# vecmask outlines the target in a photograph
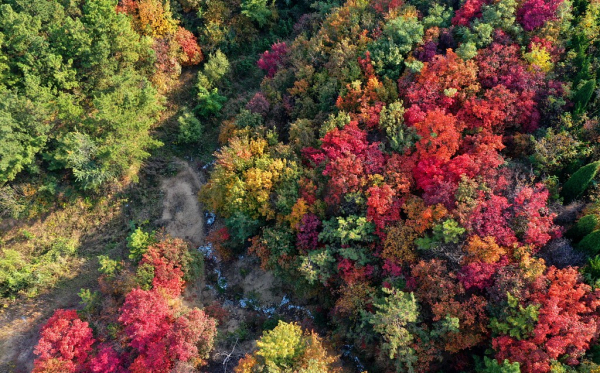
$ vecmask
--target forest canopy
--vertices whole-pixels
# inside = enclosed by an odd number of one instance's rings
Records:
[[[207,220],[200,251],[185,240],[165,233],[164,220],[129,222],[129,232],[108,255],[98,255],[98,291],[82,292],[79,310],[56,310],[40,331],[34,372],[193,372],[213,369],[218,355],[229,364],[234,351],[213,353],[227,342],[257,341],[237,357],[235,372],[525,372],[597,372],[600,368],[600,192],[597,175],[600,168],[599,69],[600,2],[596,0],[331,0],[327,1],[215,0],[6,0],[0,2],[0,216],[18,217],[17,185],[36,178],[71,188],[85,198],[138,179],[146,165],[168,157],[200,160],[195,170],[203,184],[198,196]],[[14,300],[35,283],[34,270],[52,255],[40,249],[37,261],[16,250],[0,248],[0,296]],[[286,285],[281,305],[262,308],[228,287],[221,269],[237,271],[233,277],[244,278],[253,270],[252,263]],[[303,318],[290,311],[278,313],[290,296],[308,311]],[[233,335],[227,323],[245,312],[252,307],[256,319],[243,321]],[[202,303],[206,294],[214,294],[215,303]],[[65,243],[60,252],[77,252]]]

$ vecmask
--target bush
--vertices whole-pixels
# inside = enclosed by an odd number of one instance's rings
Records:
[[[579,249],[587,253],[592,256],[598,254],[600,251],[600,230],[596,230],[591,233],[585,236],[581,241],[578,246]]]
[[[571,176],[564,185],[561,193],[565,200],[565,202],[570,202],[580,197],[586,190],[596,175],[600,166],[600,161],[597,161],[582,167]]]
[[[16,219],[24,210],[25,206],[21,200],[15,189],[8,185],[3,185],[5,186],[0,187],[0,219],[3,217],[11,217]]]
[[[199,104],[195,109],[198,114],[203,117],[208,117],[219,113],[227,99],[226,97],[219,94],[217,88],[213,88],[212,90],[208,90],[203,87],[199,87],[199,91],[197,97]]]
[[[0,259],[0,297],[11,297],[19,291],[28,287],[31,283],[33,281],[32,266],[23,259],[21,254],[14,250],[4,250],[3,255]]]
[[[279,321],[278,325],[272,330],[265,332],[257,344],[258,350],[252,355],[248,354],[240,361],[234,371],[238,373],[246,373],[289,372],[340,372],[339,368],[332,367],[337,359],[329,354],[322,344],[321,339],[313,332],[303,332],[301,327],[294,323]]]
[[[477,368],[477,372],[486,373],[519,373],[521,372],[520,368],[520,364],[517,362],[512,363],[507,359],[504,360],[501,365],[496,359],[491,359],[487,357],[484,357],[484,361],[483,366],[478,369]]]
[[[255,128],[263,124],[263,118],[261,114],[255,113],[250,111],[246,109],[241,109],[235,120],[235,126],[241,129],[248,127]]]
[[[132,262],[137,263],[141,260],[143,255],[147,250],[149,246],[155,244],[157,241],[155,236],[155,232],[146,233],[139,227],[127,237],[127,247],[129,248],[130,252],[128,257]]]
[[[581,86],[581,87],[575,94],[573,100],[575,103],[575,113],[580,116],[584,111],[591,99],[596,87],[596,83],[595,79],[591,79]]]
[[[179,116],[178,121],[179,127],[178,142],[183,143],[192,143],[197,142],[201,139],[203,128],[201,123],[186,106],[183,110],[183,114]]]
[[[600,256],[596,256],[589,259],[587,265],[583,267],[581,271],[586,281],[587,282],[593,285],[600,279]]]
[[[243,14],[252,20],[258,23],[260,27],[263,27],[271,16],[272,12],[268,6],[268,0],[242,0],[242,14]]]
[[[198,74],[198,78],[197,87],[203,87],[207,89],[213,88],[224,75],[228,72],[230,68],[230,64],[228,60],[226,55],[219,50],[218,49],[215,53],[211,53],[208,60],[203,68],[203,72]]]
[[[566,235],[575,241],[579,241],[587,235],[593,232],[597,228],[599,223],[597,215],[590,214],[585,216],[578,220],[576,224],[571,228],[567,231]]]
[[[99,272],[109,277],[114,276],[117,272],[121,270],[121,264],[116,260],[110,259],[110,257],[106,255],[99,255],[98,259],[100,267],[99,268]]]

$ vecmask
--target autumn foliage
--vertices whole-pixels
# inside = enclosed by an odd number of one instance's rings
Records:
[[[263,270],[272,271],[294,295],[318,306],[316,319],[338,344],[357,351],[367,370],[377,372],[593,372],[600,369],[598,351],[600,332],[600,264],[597,220],[600,209],[597,181],[599,102],[596,72],[600,64],[596,38],[600,33],[600,5],[595,1],[531,0],[493,0],[437,1],[403,0],[297,2],[280,15],[299,14],[293,23],[278,22],[280,3],[255,0],[233,2],[184,0],[180,8],[197,10],[204,23],[171,11],[166,2],[151,0],[123,0],[117,8],[130,16],[139,33],[153,37],[157,68],[165,77],[176,75],[181,66],[201,63],[202,52],[241,38],[265,37],[261,44],[241,47],[237,44],[214,53],[199,75],[197,89],[203,119],[222,121],[219,147],[199,196],[204,208],[219,215],[219,225],[206,238],[225,263],[252,254]],[[112,320],[121,327],[118,339],[107,344],[72,312],[50,320],[49,329],[61,319],[67,330],[65,336],[44,331],[35,368],[102,371],[168,372],[182,362],[201,366],[215,337],[215,321],[200,310],[182,307],[180,300],[192,263],[179,241],[165,240],[149,246],[142,256],[136,277],[114,303]],[[284,322],[263,334],[254,352],[245,354],[235,372],[334,372],[338,370],[321,337],[294,324]],[[264,26],[270,21],[291,32],[289,40],[250,28],[252,21]],[[236,92],[238,81],[263,79],[244,92]],[[199,26],[197,35],[181,27],[176,19]],[[72,349],[60,349],[62,338],[77,340]],[[215,305],[210,312],[223,318],[225,313]],[[211,34],[216,42],[198,45]],[[252,50],[252,56],[239,56],[240,50]],[[239,96],[230,101],[219,93]]]
[[[182,305],[178,298],[182,291],[184,282],[183,276],[191,270],[191,258],[186,245],[182,240],[167,237],[147,248],[140,263],[140,268],[152,268],[153,277],[150,290],[135,288],[126,294],[122,305],[117,311],[108,306],[107,311],[119,313],[116,319],[113,314],[100,315],[99,320],[105,319],[117,321],[122,327],[117,340],[122,342],[123,346],[117,347],[116,341],[101,344],[94,338],[92,330],[87,322],[82,321],[75,310],[57,310],[42,328],[40,340],[34,352],[39,356],[35,363],[35,372],[59,371],[108,373],[113,372],[171,372],[177,362],[189,362],[193,365],[201,365],[212,347],[216,332],[216,320],[196,308],[190,309]]]

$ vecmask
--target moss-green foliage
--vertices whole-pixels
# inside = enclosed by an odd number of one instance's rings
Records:
[[[594,257],[588,259],[588,263],[581,269],[581,271],[587,283],[593,286],[596,288],[600,287],[600,258],[599,254]]]
[[[74,241],[62,238],[56,238],[41,255],[29,259],[18,251],[10,249],[0,251],[0,297],[5,298],[14,298],[20,291],[29,296],[34,296],[43,288],[51,287],[56,284],[61,276],[68,273],[68,269],[67,260],[75,255],[77,249],[77,245]]]
[[[463,42],[456,50],[456,54],[461,58],[464,60],[468,60],[471,59],[477,55],[477,47],[475,43],[471,42]]]
[[[154,277],[154,268],[151,264],[145,263],[138,266],[136,272],[135,281],[138,286],[143,290],[149,290],[152,288],[152,284]]]
[[[596,86],[596,79],[591,79],[582,84],[582,86],[576,92],[573,98],[575,105],[575,109],[574,114],[578,115],[582,114],[590,101],[595,90]]]
[[[135,263],[139,262],[142,258],[143,254],[147,251],[149,246],[157,242],[155,232],[145,232],[139,227],[127,237],[127,246],[129,249],[129,254],[128,256],[131,261]]]
[[[412,148],[418,139],[418,136],[414,127],[409,127],[404,124],[404,115],[405,111],[402,102],[398,101],[385,106],[380,113],[379,126],[384,129],[391,149],[397,152],[402,153]]]
[[[535,168],[540,171],[549,174],[556,174],[570,164],[580,159],[583,159],[591,153],[592,149],[583,142],[577,140],[576,136],[571,132],[567,131],[555,131],[550,127],[543,138],[533,139],[535,152],[530,158]]]
[[[423,24],[419,21],[417,17],[406,17],[400,16],[389,21],[385,24],[383,29],[384,37],[379,39],[369,47],[373,65],[377,73],[392,79],[397,79],[401,72],[405,58],[415,44],[421,42],[423,36],[424,30]]]
[[[520,364],[517,362],[512,363],[506,358],[501,364],[495,359],[491,359],[486,356],[483,360],[483,366],[478,367],[477,372],[482,373],[521,373]]]
[[[222,79],[225,74],[227,74],[230,68],[230,64],[226,55],[219,50],[210,54],[207,61],[203,67],[203,71],[198,74],[198,78],[197,87],[204,87],[207,89],[212,89]]]
[[[577,247],[581,250],[585,252],[590,255],[597,255],[600,251],[600,230],[596,230],[591,233],[585,236],[579,243]]]
[[[262,27],[267,23],[272,14],[272,11],[269,6],[273,4],[274,0],[269,3],[269,0],[242,0],[242,13],[248,17],[252,20],[258,23],[259,26]]]
[[[327,248],[314,250],[309,252],[308,255],[303,258],[298,270],[311,285],[319,281],[325,285],[330,278],[330,277],[336,273],[336,260],[333,254],[333,250],[328,247]]]
[[[451,25],[451,21],[453,14],[451,10],[446,5],[435,3],[428,10],[428,14],[424,17],[422,21],[424,29],[427,29],[433,27],[441,27],[439,28],[448,27]]]
[[[116,260],[112,259],[106,255],[98,255],[99,268],[99,272],[109,277],[114,276],[117,272],[121,270],[122,267],[120,262]]]
[[[341,371],[337,366],[338,362],[336,358],[332,357],[324,347],[318,335],[314,332],[304,332],[297,323],[287,323],[280,320],[274,329],[264,332],[262,337],[257,342],[257,351],[241,360],[235,371],[239,373],[299,372],[310,373],[336,373]]]
[[[197,96],[198,104],[195,110],[201,116],[206,117],[219,113],[223,105],[226,101],[226,97],[220,95],[216,85],[230,69],[230,64],[226,56],[219,50],[214,53],[210,54],[207,62],[204,66],[202,72],[199,72],[198,75],[196,87],[198,91]]]
[[[20,97],[10,92],[0,92],[0,137],[3,141],[0,141],[0,184],[13,179],[22,170],[33,163],[35,155],[39,153],[46,143],[51,125],[43,122],[44,108],[24,97]]]
[[[571,238],[577,241],[581,240],[582,238],[596,230],[600,222],[597,215],[591,214],[583,217],[579,219],[575,225],[566,232],[567,237]]]
[[[246,243],[247,239],[255,235],[262,224],[258,219],[253,219],[241,212],[236,212],[226,219],[227,228],[232,240],[232,244],[239,247],[244,245]]]
[[[342,245],[348,245],[361,242],[368,242],[373,240],[373,235],[375,228],[373,223],[368,221],[366,217],[353,215],[346,217],[338,217],[323,223],[323,232],[319,235],[319,239],[325,242],[338,243]]]
[[[412,324],[417,322],[419,315],[419,308],[417,303],[413,294],[400,291],[396,289],[392,289],[382,288],[387,295],[383,302],[375,305],[378,310],[373,314],[365,313],[364,319],[373,326],[374,331],[380,334],[384,341],[382,346],[384,351],[390,359],[396,359],[398,371],[413,371],[415,359],[415,353],[411,345],[414,339],[414,337],[410,330]]]
[[[495,333],[499,335],[508,335],[520,340],[529,337],[538,318],[539,305],[528,305],[527,307],[523,307],[519,302],[518,298],[508,293],[508,307],[504,309],[504,314],[498,318],[495,317],[490,319],[490,329]]]
[[[250,111],[245,109],[241,109],[235,120],[236,127],[240,128],[244,128],[249,127],[254,128],[260,126],[263,122],[263,116],[257,113],[253,113]]]
[[[448,219],[443,222],[434,226],[433,229],[433,235],[420,238],[414,241],[420,249],[427,250],[435,247],[443,243],[448,244],[453,243],[455,244],[459,242],[461,237],[466,230],[460,226],[458,222],[453,219]]]
[[[581,197],[596,175],[600,166],[600,162],[594,162],[582,167],[571,176],[564,185],[561,193],[567,203]]]
[[[182,114],[178,117],[179,131],[177,139],[181,143],[196,143],[202,138],[203,128],[202,124],[186,106],[182,111]]]

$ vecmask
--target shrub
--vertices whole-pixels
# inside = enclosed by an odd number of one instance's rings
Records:
[[[204,66],[202,73],[198,73],[198,78],[197,87],[204,87],[208,89],[213,88],[230,69],[230,64],[228,60],[226,55],[219,50],[218,49],[215,53],[211,53],[208,60]]]
[[[121,268],[121,264],[116,260],[110,259],[110,257],[106,255],[102,255],[98,256],[99,268],[99,272],[110,277],[114,276]]]
[[[596,88],[596,79],[592,79],[585,82],[581,87],[575,94],[573,100],[575,103],[575,113],[580,115],[584,112]]]
[[[338,368],[332,367],[337,359],[329,354],[322,344],[321,340],[315,332],[303,332],[301,327],[294,323],[279,322],[273,330],[266,331],[257,343],[258,350],[252,355],[247,355],[240,361],[235,369],[236,373],[259,373],[278,372],[318,372],[322,373],[339,372]]]
[[[179,128],[178,141],[181,143],[192,143],[197,142],[202,138],[203,127],[201,123],[187,107],[185,107],[182,114],[178,119]]]
[[[252,20],[258,23],[261,28],[266,24],[272,13],[268,6],[268,0],[242,0],[242,14],[243,14]]]
[[[591,233],[585,236],[581,241],[578,246],[579,249],[591,255],[597,255],[600,251],[600,230],[596,230]]]
[[[595,214],[591,214],[583,217],[579,219],[575,225],[566,232],[567,237],[571,238],[575,241],[579,241],[587,235],[593,232],[597,228],[599,224],[598,218]]]
[[[273,77],[281,66],[284,58],[288,51],[287,47],[285,42],[280,42],[272,45],[270,51],[265,51],[261,56],[257,63],[258,67],[266,72],[267,77]]]
[[[149,246],[157,242],[155,235],[155,232],[145,232],[139,227],[127,237],[127,247],[129,248],[130,252],[128,256],[131,261],[135,263],[139,262],[144,254],[147,250]]]
[[[41,337],[34,351],[39,357],[35,364],[37,365],[51,359],[56,359],[70,361],[80,364],[85,361],[94,341],[92,334],[92,330],[87,323],[80,320],[75,310],[68,310],[58,309],[42,328],[40,333]]]
[[[600,278],[600,256],[596,256],[589,259],[587,265],[582,268],[582,272],[585,279],[589,284],[595,285]]]
[[[565,198],[565,202],[570,202],[580,197],[586,190],[596,175],[600,166],[600,161],[597,161],[582,167],[571,176],[564,185],[561,194]]]
[[[18,251],[8,249],[3,251],[3,255],[0,259],[0,297],[9,297],[14,296],[17,292],[30,286],[33,280],[32,267],[28,262],[24,260],[22,256]]]

